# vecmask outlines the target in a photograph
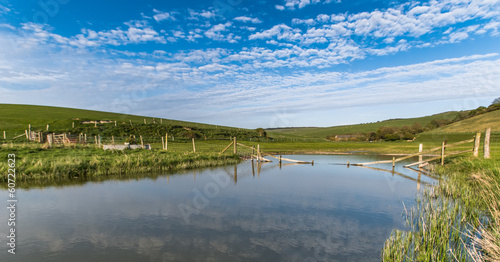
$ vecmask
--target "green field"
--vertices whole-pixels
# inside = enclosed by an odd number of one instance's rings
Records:
[[[327,127],[312,127],[294,128],[272,129],[268,130],[268,134],[273,137],[278,138],[282,137],[291,138],[325,139],[329,135],[335,135],[350,134],[374,132],[378,130],[381,127],[396,127],[411,126],[416,123],[418,123],[423,126],[427,125],[433,120],[439,120],[443,119],[450,120],[454,119],[458,114],[458,112],[447,112],[418,118],[400,119],[394,119],[371,123],[339,126]]]

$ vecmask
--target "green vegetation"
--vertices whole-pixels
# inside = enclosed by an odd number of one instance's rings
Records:
[[[453,123],[437,129],[430,132],[433,133],[453,133],[476,132],[484,132],[485,128],[490,127],[496,131],[500,130],[500,110],[495,110],[497,111],[488,112],[457,122]]]
[[[16,181],[43,180],[70,180],[78,178],[93,179],[105,177],[109,175],[165,171],[218,166],[241,162],[239,157],[235,155],[221,155],[214,153],[179,153],[163,151],[143,150],[106,151],[92,147],[85,146],[44,149],[39,146],[31,144],[23,147],[17,145],[13,147],[5,146],[0,149],[0,159],[7,159],[7,154],[16,154]],[[0,166],[0,178],[1,182],[7,182],[7,161],[1,161]]]
[[[132,115],[86,110],[56,107],[27,105],[22,105],[0,104],[0,132],[6,131],[8,140],[18,135],[24,134],[30,123],[32,127],[32,131],[43,132],[47,132],[47,125],[49,125],[49,132],[78,134],[85,133],[89,136],[94,136],[99,134],[103,136],[118,136],[141,135],[145,137],[164,136],[168,131],[169,135],[189,138],[193,137],[198,138],[223,138],[235,136],[244,137],[261,137],[261,133],[254,130],[236,128],[189,122]],[[84,123],[84,121],[110,121],[106,123],[98,123],[96,127],[94,123]],[[4,135],[0,133],[1,139]]]
[[[440,175],[443,179],[439,184],[428,190],[420,197],[415,208],[406,212],[406,218],[410,231],[395,230],[384,246],[383,261],[500,261],[500,165],[499,158],[487,160],[481,160],[470,157],[461,157],[455,159],[443,166],[435,166],[433,173]]]

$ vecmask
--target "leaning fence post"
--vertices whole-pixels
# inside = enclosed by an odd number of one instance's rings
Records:
[[[193,138],[192,137],[193,151],[195,154],[196,152],[195,143],[195,139]]]
[[[257,145],[257,150],[258,162],[262,161],[261,160],[260,148],[260,144]]]
[[[473,155],[476,157],[478,157],[479,153],[480,141],[481,133],[479,132],[477,132],[475,138],[474,148]]]
[[[484,157],[485,159],[489,159],[490,157],[490,144],[491,128],[487,128],[485,132],[484,147]]]

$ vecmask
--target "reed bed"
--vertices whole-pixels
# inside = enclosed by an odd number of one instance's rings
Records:
[[[178,153],[156,150],[136,150],[114,151],[105,151],[91,147],[80,147],[74,148],[70,147],[46,149],[39,147],[26,146],[26,147],[0,148],[0,158],[7,160],[7,154],[16,154],[16,180],[19,181],[75,179],[79,178],[92,179],[119,174],[128,174],[161,171],[172,171],[176,170],[218,166],[237,163],[241,161],[237,155],[220,155],[216,153]],[[0,181],[7,182],[8,161],[1,161],[0,166]]]
[[[497,159],[493,160],[480,160],[468,157],[457,158],[444,166],[435,166],[433,172],[443,177],[442,181],[433,187],[427,189],[417,200],[417,205],[413,208],[404,212],[408,227],[406,231],[395,230],[385,244],[382,253],[382,261],[500,261],[500,164]]]

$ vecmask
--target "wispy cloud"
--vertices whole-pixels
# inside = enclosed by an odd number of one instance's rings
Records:
[[[166,20],[175,21],[174,13],[172,12],[164,12],[154,9],[153,8],[153,12],[156,14],[153,16],[153,20],[154,19],[158,22]]]
[[[292,9],[298,8],[301,9],[309,5],[313,4],[324,3],[326,4],[334,2],[340,3],[342,1],[338,0],[285,0],[285,1],[284,5],[278,5],[275,7],[279,10],[284,10],[285,8]]]
[[[472,96],[489,96],[500,90],[500,54],[469,56],[396,67],[388,67],[354,73],[336,72],[294,72],[279,74],[271,71],[258,69],[275,66],[289,66],[294,63],[307,62],[309,66],[319,60],[296,60],[304,52],[309,52],[311,57],[321,55],[322,50],[303,50],[297,47],[284,50],[273,50],[257,48],[235,53],[221,48],[206,50],[195,50],[166,57],[161,61],[147,60],[140,58],[117,58],[110,54],[104,56],[98,51],[90,51],[67,45],[66,50],[54,45],[29,45],[10,46],[4,42],[0,42],[2,49],[12,51],[0,60],[0,82],[2,94],[0,102],[39,104],[41,100],[46,104],[123,112],[151,113],[151,105],[158,105],[158,114],[165,114],[180,119],[201,120],[201,116],[216,114],[223,119],[236,113],[251,123],[259,122],[260,115],[273,115],[277,108],[287,108],[290,117],[307,112],[324,112],[340,108],[383,104],[395,104],[404,101],[431,101],[435,99],[458,99]],[[27,30],[25,35],[8,35],[15,42],[22,42],[46,31]],[[199,113],[200,104],[204,109],[204,113]],[[241,63],[237,61],[248,61],[252,63]],[[223,24],[220,29],[228,27]]]
[[[240,17],[236,17],[232,20],[243,22],[250,22],[254,24],[258,24],[263,23],[261,22],[263,21],[258,18],[254,18],[243,16],[238,16]]]

